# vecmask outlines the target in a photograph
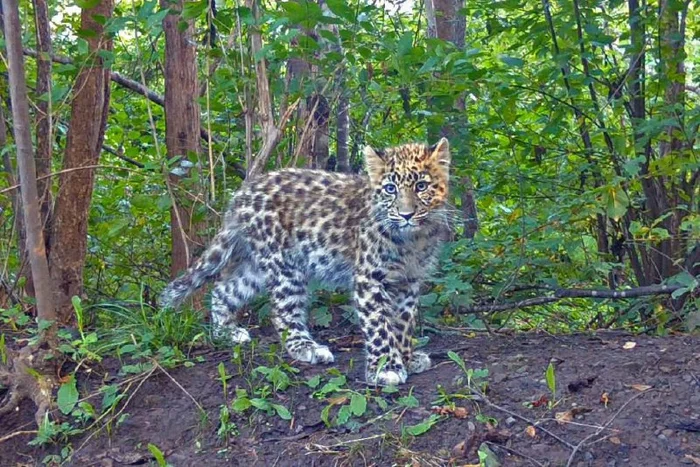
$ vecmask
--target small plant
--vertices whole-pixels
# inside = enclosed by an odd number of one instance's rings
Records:
[[[269,398],[271,394],[270,387],[267,385],[257,390],[253,395],[257,397],[251,397],[245,389],[236,389],[236,397],[231,406],[233,411],[242,414],[253,408],[263,412],[270,416],[275,414],[284,420],[292,420],[292,415],[286,407],[280,404],[269,401]]]
[[[339,374],[333,377],[312,395],[317,398],[324,398],[328,401],[328,405],[321,411],[321,419],[329,427],[333,425],[340,426],[347,425],[351,428],[358,423],[350,419],[352,417],[362,417],[367,412],[368,402],[368,396],[365,392],[364,394],[346,387],[346,376]],[[313,388],[319,387],[321,380],[321,376],[317,375],[305,383]],[[383,398],[375,398],[381,408],[386,409],[387,405]],[[335,418],[331,423],[331,410],[335,407],[340,407]]]
[[[556,398],[556,391],[557,387],[556,384],[556,380],[555,369],[553,364],[551,360],[545,372],[545,380],[548,388],[550,392],[551,396],[550,400],[548,401],[548,405],[549,409],[554,408],[559,402]]]
[[[482,394],[486,393],[488,386],[486,379],[488,376],[488,369],[476,369],[467,368],[463,359],[456,353],[452,351],[448,351],[448,357],[457,364],[464,374],[466,378],[465,384],[467,389],[478,394]]]
[[[166,462],[164,453],[157,446],[153,444],[149,443],[147,447],[155,459],[158,467],[168,467],[171,465]]]
[[[219,412],[219,426],[217,430],[217,437],[228,445],[229,437],[238,435],[238,429],[236,424],[231,419],[231,413],[228,402],[229,397],[228,384],[228,380],[232,377],[226,373],[226,369],[222,361],[220,362],[217,368],[222,387],[224,400],[224,404],[221,405]]]

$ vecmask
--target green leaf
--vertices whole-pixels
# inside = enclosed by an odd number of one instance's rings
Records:
[[[75,4],[82,9],[92,9],[99,5],[101,0],[75,0]]]
[[[240,397],[235,399],[231,406],[232,410],[239,413],[245,412],[247,410],[252,406],[251,400],[246,397]]]
[[[208,7],[208,0],[201,0],[199,1],[188,1],[184,3],[184,8],[181,15],[182,20],[188,20],[199,17],[205,12]]]
[[[419,402],[417,398],[410,394],[406,396],[403,396],[397,399],[397,402],[402,406],[410,408],[415,408],[419,406]]]
[[[448,351],[448,357],[460,367],[464,373],[467,373],[467,370],[466,365],[464,361],[459,355],[452,351]]]
[[[425,306],[429,306],[434,305],[437,301],[439,296],[435,293],[427,293],[429,294],[422,295],[419,300],[421,305]]]
[[[326,4],[331,12],[337,16],[344,19],[349,22],[354,23],[356,18],[355,10],[349,6],[345,0],[326,0]]]
[[[325,327],[329,327],[332,321],[332,315],[327,307],[319,307],[312,310],[312,315],[314,323],[318,326]]]
[[[351,415],[351,410],[350,406],[346,405],[343,405],[340,409],[338,413],[337,420],[337,425],[345,425],[348,421]]]
[[[555,370],[552,362],[550,362],[546,370],[545,375],[546,382],[549,389],[553,397],[555,397],[556,391],[556,383]]]
[[[84,401],[78,403],[78,407],[86,414],[93,419],[96,418],[96,412],[94,407],[88,402]]]
[[[316,375],[311,378],[305,382],[306,385],[313,389],[314,389],[320,385],[321,379],[320,375]]]
[[[77,384],[74,375],[71,375],[66,382],[62,384],[57,393],[57,403],[60,411],[65,415],[69,415],[77,403],[79,398],[79,394],[77,388]]]
[[[156,445],[149,443],[148,445],[148,449],[156,460],[157,463],[159,467],[166,467],[167,465],[164,454],[163,453]]]
[[[353,393],[350,403],[350,408],[352,412],[355,416],[362,416],[365,412],[367,408],[367,401],[365,396],[361,394],[357,393]]]
[[[329,416],[332,405],[328,404],[322,411],[320,415],[321,419],[327,427],[330,427],[331,425],[329,418]]]
[[[625,215],[630,204],[629,198],[623,189],[619,186],[611,186],[606,189],[604,196],[607,214],[613,219],[618,220]]]
[[[290,420],[292,419],[292,415],[286,407],[282,405],[278,404],[272,404],[272,406],[277,413],[277,414],[281,419],[286,420]]]
[[[513,57],[504,55],[500,55],[498,58],[505,64],[510,67],[514,67],[521,68],[523,67],[525,63],[523,59],[517,57]]]
[[[404,431],[409,434],[413,436],[418,436],[423,434],[430,430],[439,420],[440,422],[440,417],[434,414],[432,414],[429,418],[420,423],[416,425],[408,426],[404,427]]]
[[[411,52],[413,45],[413,32],[407,32],[402,35],[397,45],[397,53],[399,57],[404,56]]]
[[[271,406],[270,402],[266,399],[262,398],[254,398],[249,400],[250,404],[257,409],[265,411],[269,409]]]

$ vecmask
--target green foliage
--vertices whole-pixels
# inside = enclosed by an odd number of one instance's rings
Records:
[[[456,363],[463,373],[466,378],[465,384],[467,389],[471,391],[475,391],[485,393],[488,385],[486,379],[488,376],[488,369],[477,369],[467,368],[466,364],[462,358],[456,353],[452,351],[448,351],[448,356],[452,361]]]
[[[332,377],[322,386],[313,393],[313,397],[326,400],[329,404],[321,411],[321,420],[328,426],[346,426],[351,429],[355,428],[359,426],[358,421],[352,417],[358,418],[362,417],[367,413],[369,400],[374,401],[381,408],[386,409],[388,404],[379,396],[370,396],[368,391],[359,392],[346,387],[347,380],[343,374],[338,374]],[[314,389],[320,386],[322,380],[320,375],[316,375],[305,383],[309,386]],[[334,419],[331,420],[331,412],[336,406],[338,409]]]
[[[243,115],[256,90],[253,62],[265,57],[275,106],[306,100],[323,89],[330,104],[329,135],[335,131],[338,96],[349,99],[351,166],[361,167],[360,147],[366,142],[381,146],[425,138],[438,127],[450,127],[453,154],[452,193],[457,239],[446,249],[431,288],[421,299],[428,323],[481,328],[487,326],[545,327],[553,331],[584,328],[592,322],[634,328],[659,324],[650,299],[641,298],[624,307],[605,301],[581,301],[576,308],[555,305],[529,313],[463,314],[471,305],[527,298],[541,291],[523,286],[594,287],[609,284],[612,276],[625,278],[618,288],[666,280],[690,267],[681,263],[700,233],[698,206],[696,139],[700,110],[688,100],[667,103],[663,93],[677,77],[663,68],[645,75],[646,117],[640,121],[629,116],[630,84],[619,79],[629,76],[631,23],[647,27],[658,24],[658,11],[650,9],[631,22],[627,9],[582,4],[579,13],[568,3],[552,3],[549,25],[540,2],[473,3],[469,6],[464,48],[427,35],[421,4],[389,12],[386,5],[356,0],[327,2],[328,12],[308,0],[291,0],[262,6],[257,21],[250,10],[229,2],[219,3],[214,17],[205,1],[186,2],[180,21],[193,20],[197,41],[208,33],[210,19],[220,38],[198,50],[199,77],[208,94],[200,100],[204,127],[213,134],[211,149],[205,141],[202,153],[165,161],[163,108],[121,86],[113,86],[104,145],[117,151],[102,153],[91,205],[85,280],[89,303],[153,303],[155,294],[169,278],[170,214],[173,200],[164,176],[181,174],[174,196],[181,203],[197,198],[190,213],[204,240],[213,234],[230,192],[240,186],[246,133]],[[115,39],[113,52],[103,55],[115,72],[134,78],[162,96],[164,49],[162,23],[169,10],[152,0],[141,0],[128,7],[120,4],[104,26]],[[52,46],[56,54],[71,57],[71,63],[54,64],[51,95],[31,96],[32,100],[51,100],[55,127],[54,169],[59,167],[70,113],[70,94],[79,70],[91,59],[76,10],[56,4]],[[305,157],[295,158],[292,150],[307,122],[291,118],[269,166],[307,165]],[[651,266],[642,272],[630,262],[630,250],[651,263],[662,259],[643,255],[673,245],[670,273],[658,278]],[[474,239],[461,238],[467,176],[474,184],[479,230]],[[696,65],[697,6],[688,6],[685,69]],[[649,209],[651,194],[645,180],[665,184],[668,209],[657,213]],[[330,326],[336,304],[326,295],[311,313],[316,326]],[[11,284],[20,270],[16,244],[3,249]],[[314,80],[287,72],[291,59],[313,64]],[[112,325],[115,321],[77,313],[80,328]],[[262,32],[264,46],[256,58],[247,47],[252,28]],[[675,295],[684,301],[683,317],[698,316],[689,288]],[[20,327],[27,323],[20,309],[2,310],[2,319]],[[650,35],[646,60],[660,62],[663,50]],[[626,238],[623,261],[609,247],[620,234]],[[31,20],[24,38],[27,47],[36,47]],[[663,155],[670,136],[686,142]],[[608,248],[598,252],[602,220]],[[220,39],[231,35],[240,45],[231,48]],[[35,61],[27,60],[29,81],[35,76]],[[11,207],[7,193],[0,193],[0,207]],[[210,167],[206,153],[210,149],[215,164]],[[574,26],[578,19],[582,25],[581,37]],[[553,30],[560,51],[553,51]],[[260,143],[256,138],[250,150],[257,152]],[[192,325],[173,320],[173,327]],[[10,239],[11,222],[3,227]],[[583,128],[591,144],[583,144]],[[331,155],[338,148],[331,137]]]
[[[169,464],[165,461],[165,456],[160,448],[150,442],[147,447],[155,459],[157,463],[158,467],[167,467]]]
[[[76,380],[74,375],[70,375],[67,381],[61,384],[57,394],[57,401],[60,411],[65,415],[70,414],[77,403],[79,398],[79,394],[76,385]]]
[[[415,425],[403,426],[402,431],[403,435],[419,436],[427,432],[443,418],[435,414],[431,414],[428,418],[419,423]]]
[[[551,360],[545,372],[545,379],[546,383],[551,395],[551,400],[550,398],[549,405],[550,409],[557,404],[557,388],[555,370],[553,363],[552,364]]]

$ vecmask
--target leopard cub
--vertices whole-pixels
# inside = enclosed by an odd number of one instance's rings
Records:
[[[314,341],[307,326],[308,284],[310,279],[352,288],[355,306],[367,346],[366,378],[371,384],[390,385],[405,383],[408,373],[419,373],[430,367],[430,359],[426,353],[413,350],[412,335],[414,329],[420,285],[434,264],[439,246],[447,227],[447,207],[450,155],[448,140],[443,138],[434,146],[412,143],[380,150],[365,147],[366,175],[355,175],[303,169],[286,169],[261,175],[247,181],[234,195],[225,216],[223,226],[208,248],[186,273],[168,285],[161,297],[162,306],[175,306],[210,280],[215,282],[211,302],[214,331],[237,342],[249,341],[249,333],[235,322],[236,310],[265,289],[271,296],[273,323],[280,335],[286,335],[286,349],[293,359],[311,363],[331,363],[335,359],[328,347]]]

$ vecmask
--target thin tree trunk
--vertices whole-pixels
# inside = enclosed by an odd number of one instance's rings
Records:
[[[14,129],[14,137],[17,150],[17,162],[21,187],[22,206],[25,223],[28,254],[33,276],[36,282],[37,315],[39,319],[52,322],[57,320],[53,303],[52,290],[41,223],[34,156],[30,128],[29,106],[21,42],[21,29],[17,2],[13,0],[2,0],[9,70],[10,91]]]
[[[628,86],[630,97],[631,122],[634,129],[633,133],[636,153],[645,157],[646,167],[650,161],[651,155],[651,139],[643,137],[645,132],[641,129],[646,118],[645,81],[645,62],[646,32],[638,0],[628,0],[630,38],[629,73]],[[628,240],[627,244],[637,283],[642,286],[653,284],[652,278],[647,275],[643,263],[645,259],[645,252],[635,246],[633,242]],[[631,241],[629,228],[633,219],[630,213],[624,217],[625,235]]]
[[[27,256],[26,239],[26,230],[24,226],[24,218],[22,210],[21,194],[18,191],[12,190],[9,195],[14,215],[14,230],[17,237],[17,243],[19,252],[20,266],[20,271],[26,271],[25,276],[31,281],[31,268],[25,268],[30,263]],[[15,169],[12,164],[10,152],[6,151],[3,154],[3,166],[9,187],[17,184],[17,178],[15,174]],[[0,103],[0,148],[6,147],[8,143],[7,136],[7,129],[4,111],[4,103]],[[31,296],[35,296],[32,288]],[[29,283],[25,286],[29,288]]]
[[[313,137],[307,130],[307,124],[313,104],[310,100],[302,99],[295,113],[295,121],[296,134],[295,153],[299,153],[305,158],[304,165],[310,167],[312,162],[311,156],[313,143]],[[311,75],[311,66],[308,61],[298,57],[294,57],[289,59],[287,64],[288,78],[287,84],[289,91],[297,92],[303,89]],[[298,45],[298,39],[294,38],[292,42],[292,46]],[[302,34],[309,34],[309,31],[302,31]],[[292,159],[292,163],[297,162]]]
[[[349,100],[346,93],[344,78],[339,82],[339,97],[337,111],[337,123],[336,136],[337,140],[336,161],[336,170],[339,172],[350,172],[349,159],[349,145],[348,140],[350,128],[349,107]],[[344,74],[344,69],[339,72]]]
[[[172,12],[163,19],[163,28],[165,32],[165,109],[167,154],[169,159],[180,157],[187,159],[188,154],[200,155],[199,133],[200,129],[200,110],[197,100],[198,90],[196,50],[193,21],[188,20],[186,28],[180,30],[179,25],[183,20],[177,13]],[[190,265],[198,237],[196,226],[191,223],[190,210],[175,202],[171,208],[172,253],[171,276],[175,277]],[[184,4],[183,0],[172,3],[167,0],[161,0],[161,7],[166,8],[174,8],[178,11],[182,10]],[[178,176],[170,174],[170,183],[176,185],[181,182]]]
[[[101,0],[94,8],[81,10],[81,29],[95,32],[86,39],[95,62],[83,69],[76,81],[65,153],[63,163],[63,170],[97,164],[103,142],[110,95],[110,75],[98,52],[112,49],[111,39],[104,33],[104,19],[111,17],[114,7],[113,0]],[[59,320],[65,324],[74,321],[72,297],[83,295],[83,274],[87,245],[88,220],[94,181],[94,170],[85,169],[62,174],[59,179],[59,188],[52,223],[50,266],[52,278],[56,287],[55,302]]]
[[[313,138],[311,158],[312,162],[311,167],[317,169],[327,169],[329,160],[329,124],[330,110],[327,98],[320,93],[313,95],[311,107],[313,110],[312,134]]]
[[[258,113],[258,120],[262,129],[262,148],[247,167],[246,178],[251,178],[263,172],[272,153],[282,137],[283,130],[292,113],[297,107],[299,101],[289,106],[282,112],[276,125],[274,121],[270,88],[267,71],[267,65],[264,58],[259,58],[255,64],[257,89]],[[251,43],[251,56],[256,57],[262,48],[262,39],[260,31],[254,26],[250,31]],[[246,0],[246,6],[253,12],[253,16],[256,20],[260,18],[259,7],[257,0]]]
[[[56,313],[53,302],[52,287],[42,230],[37,185],[35,163],[30,130],[29,106],[21,41],[22,34],[17,0],[2,0],[3,20],[5,29],[10,93],[21,191],[23,213],[25,221],[28,255],[36,287],[37,316],[39,320],[54,323],[41,334],[41,341],[47,344],[48,350],[39,345],[27,345],[18,352],[8,351],[0,363],[0,384],[9,387],[9,397],[4,405],[0,406],[0,418],[17,407],[22,399],[31,398],[36,405],[35,419],[38,425],[43,421],[50,407],[52,391],[55,384],[55,365],[57,360],[52,353],[55,346]]]
[[[478,220],[478,214],[476,208],[473,183],[470,177],[467,176],[462,179],[463,192],[461,197],[463,221],[464,223],[464,236],[468,239],[473,239],[478,230],[479,225]]]
[[[449,42],[462,51],[465,47],[466,17],[460,11],[464,6],[464,0],[426,0],[425,4],[428,36]],[[453,108],[435,109],[440,112],[453,113],[450,120],[446,123],[438,127],[428,124],[428,140],[435,141],[442,136],[453,140],[451,144],[465,152],[470,150],[467,144],[460,144],[469,124],[466,117],[464,96],[462,96]],[[478,228],[476,201],[472,181],[468,176],[462,179],[461,194],[462,211],[464,218],[464,236],[469,239],[473,238]],[[403,90],[404,108],[408,112],[410,108],[408,97],[408,90]],[[429,99],[428,104],[430,108],[437,105]],[[454,225],[450,224],[451,234],[454,238]]]
[[[48,5],[46,0],[33,0],[36,30],[37,50],[37,70],[36,93],[39,98],[37,102],[36,122],[36,129],[37,149],[36,158],[37,178],[47,175],[51,172],[52,150],[52,139],[51,91],[52,47]],[[47,178],[38,180],[38,188],[41,201],[41,213],[45,239],[48,249],[50,242],[51,189],[51,180]],[[41,96],[48,96],[43,100]],[[50,255],[50,250],[46,253]]]

